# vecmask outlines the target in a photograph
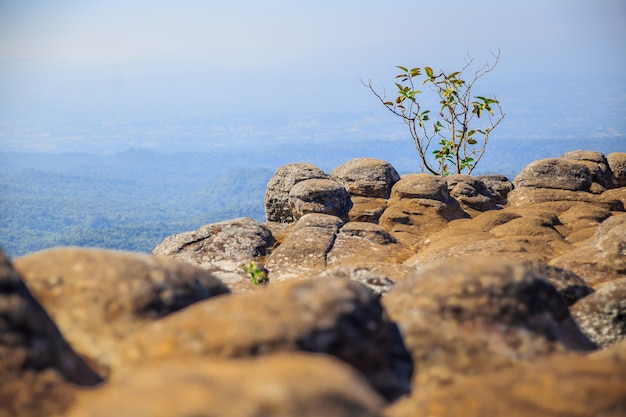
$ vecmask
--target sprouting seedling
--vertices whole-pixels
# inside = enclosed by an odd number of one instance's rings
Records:
[[[263,265],[255,261],[251,261],[241,267],[251,276],[253,281],[255,285],[262,284],[269,284],[269,275],[268,277],[269,272]]]

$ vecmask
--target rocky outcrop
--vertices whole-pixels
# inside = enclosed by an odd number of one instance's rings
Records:
[[[80,248],[56,248],[17,258],[15,266],[38,299],[50,314],[72,346],[96,368],[101,375],[108,376],[115,347],[125,338],[150,322],[201,300],[229,292],[228,288],[214,276],[205,270],[177,262],[167,258],[157,258],[144,254]]]
[[[415,416],[450,417],[464,416],[469,417],[498,416],[525,417],[531,416],[554,417],[580,417],[597,416],[618,417],[626,414],[626,344],[622,343],[604,351],[584,356],[580,355],[565,355],[541,359],[534,363],[520,362],[511,367],[490,374],[488,378],[481,376],[470,377],[456,384],[439,388],[423,396],[418,394],[412,395],[391,406],[385,413],[385,417],[411,417]]]
[[[452,383],[464,376],[481,374],[508,367],[519,361],[531,361],[554,353],[569,350],[592,350],[596,347],[579,329],[570,315],[566,303],[554,287],[532,269],[491,257],[466,257],[434,263],[394,287],[383,300],[386,309],[400,327],[407,348],[411,353],[416,371],[413,378],[414,390],[425,390]]]
[[[331,357],[326,356],[289,353],[280,353],[260,358],[231,360],[211,358],[196,359],[188,358],[162,362],[155,365],[133,368],[131,373],[116,378],[101,389],[85,393],[77,402],[68,417],[101,417],[120,416],[151,417],[189,416],[200,417],[271,416],[382,417],[383,399],[369,387],[360,375],[347,365]]]
[[[265,213],[267,221],[282,223],[293,222],[295,219],[288,203],[289,199],[289,192],[294,185],[302,181],[312,179],[328,179],[329,175],[313,165],[305,163],[295,163],[285,165],[278,169],[270,181],[267,186],[265,197]]]
[[[356,158],[345,163],[337,167],[332,171],[331,176],[345,187],[352,196],[375,198],[381,198],[385,199],[389,198],[392,187],[400,178],[400,176],[392,165],[385,161],[371,158]]]
[[[73,398],[75,389],[71,384],[93,386],[103,381],[99,375],[70,347],[46,312],[32,295],[4,253],[0,252],[0,404],[0,416],[39,416],[59,413],[68,408]]]
[[[251,261],[263,262],[276,242],[270,229],[256,220],[249,218],[240,218],[211,224],[194,231],[169,236],[154,249],[152,254],[156,256],[168,256],[199,267],[213,273],[231,288],[236,291],[244,291],[250,289],[250,280],[242,266]]]
[[[118,365],[120,369],[139,363],[146,363],[168,359],[198,357],[247,357],[287,351],[301,351],[327,354],[337,357],[360,371],[381,394],[388,398],[395,398],[407,391],[411,369],[411,363],[397,332],[396,326],[388,320],[377,297],[371,290],[356,282],[340,279],[321,279],[272,285],[263,291],[220,298],[195,305],[145,327],[127,340],[119,350]]]
[[[288,203],[290,207],[293,218],[296,221],[306,214],[313,213],[326,214],[336,216],[344,220],[348,220],[348,213],[352,205],[349,193],[342,185],[335,181],[330,179],[311,179],[300,182],[293,186],[289,192]]]
[[[0,288],[0,397],[3,405],[0,415],[176,415],[292,415],[439,416],[476,415],[617,416],[626,413],[625,368],[626,193],[623,152],[605,156],[596,152],[576,151],[530,164],[512,182],[500,175],[436,177],[422,174],[398,175],[389,163],[365,157],[341,164],[329,175],[307,163],[282,166],[268,184],[265,203],[267,223],[245,218],[216,223],[164,239],[152,256],[93,249],[62,248],[33,254],[14,261],[30,293],[6,260]],[[262,272],[270,281],[256,286],[251,275]],[[103,377],[107,383],[88,389],[78,386],[96,384]]]

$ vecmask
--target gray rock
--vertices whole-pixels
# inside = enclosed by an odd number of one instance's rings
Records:
[[[292,187],[299,182],[310,179],[327,179],[331,177],[318,168],[313,165],[305,163],[295,163],[285,165],[279,168],[269,182],[266,189],[265,200],[265,214],[268,222],[289,223],[295,221],[288,202],[289,198],[289,193]]]
[[[480,212],[497,209],[496,199],[486,184],[477,178],[462,174],[457,174],[446,177],[450,195],[460,203],[461,207],[467,210],[476,211]]]
[[[288,201],[293,217],[296,220],[309,213],[317,213],[335,216],[347,221],[349,212],[352,207],[350,196],[345,187],[333,180],[329,179],[311,179],[299,182],[290,189]]]
[[[343,267],[330,268],[326,270],[317,277],[320,279],[348,279],[352,281],[358,282],[364,285],[376,294],[383,295],[393,288],[397,281],[388,277],[371,272],[368,268],[343,266]]]
[[[611,170],[614,175],[616,182],[616,187],[626,187],[626,152],[614,152],[607,155],[607,161]]]
[[[584,333],[592,340],[599,345],[604,347],[620,341],[626,338],[626,278],[622,278],[607,283],[594,293],[580,300],[570,308],[571,313]]]
[[[583,163],[560,158],[549,158],[540,160],[533,162],[523,169],[515,178],[513,182],[516,188],[524,187],[533,188],[542,188],[575,191],[585,191],[589,193],[592,181],[592,177],[588,167]]]
[[[393,166],[387,162],[378,159],[370,158],[356,158],[345,163],[337,167],[332,171],[331,176],[337,181],[345,187],[352,196],[380,198],[388,198],[390,194],[392,186],[401,178]]]
[[[259,261],[268,254],[275,243],[275,240],[271,232],[266,226],[251,218],[240,218],[231,220],[214,223],[204,226],[197,230],[169,236],[154,249],[152,254],[156,256],[168,256],[199,266],[207,271],[216,272],[236,272],[246,276],[242,270],[241,265],[251,261]]]
[[[500,205],[505,205],[507,202],[507,197],[510,192],[514,189],[514,185],[506,176],[498,174],[489,174],[487,175],[476,176],[476,178],[484,183],[489,189],[496,203]]]
[[[589,168],[593,182],[597,184],[600,187],[596,187],[598,193],[615,186],[615,178],[606,158],[601,152],[597,152],[584,150],[577,150],[565,153],[560,157],[563,159],[580,162],[587,166]]]

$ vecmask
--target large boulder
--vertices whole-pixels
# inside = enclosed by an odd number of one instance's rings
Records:
[[[426,234],[442,228],[450,220],[468,217],[467,213],[462,210],[458,202],[450,196],[447,183],[443,178],[425,174],[409,174],[402,177],[393,187],[387,208],[379,219],[379,224],[388,231],[398,240],[410,246],[417,246],[423,241]]]
[[[82,393],[67,417],[103,417],[118,416],[151,417],[190,416],[199,417],[265,416],[286,417],[296,416],[313,417],[350,417],[354,416],[373,417],[382,416],[381,412],[384,401],[357,372],[338,360],[328,356],[290,353],[280,353],[264,357],[232,360],[204,358],[186,358],[161,362],[149,366],[128,368],[126,375],[116,378],[100,389]]]
[[[352,196],[379,198],[388,198],[390,194],[392,186],[401,178],[392,165],[387,162],[378,159],[370,158],[355,158],[335,168],[331,174],[332,178],[344,186]]]
[[[269,228],[256,220],[249,218],[239,218],[231,220],[223,221],[206,225],[197,230],[178,234],[167,237],[151,253],[156,256],[167,256],[199,267],[213,273],[235,292],[250,290],[254,286],[242,266],[250,262],[262,262],[269,253],[276,242]]]
[[[578,161],[574,161],[560,158],[549,158],[540,160],[533,162],[523,169],[515,178],[513,182],[516,188],[524,187],[533,188],[543,188],[576,191],[590,191],[592,181],[592,177],[588,167],[584,164]]]
[[[499,174],[487,174],[474,177],[478,180],[483,182],[487,186],[490,191],[491,195],[495,200],[496,203],[500,205],[505,205],[507,202],[507,197],[510,192],[514,189],[514,185],[506,176]]]
[[[120,341],[153,320],[183,308],[197,301],[228,292],[228,288],[207,271],[167,258],[158,258],[143,254],[95,249],[61,247],[34,253],[15,260],[16,269],[20,272],[31,289],[53,318],[67,339],[78,352],[89,360],[102,376],[108,375],[113,354]]]
[[[565,153],[561,157],[561,159],[569,160],[582,163],[588,167],[591,175],[592,180],[591,191],[596,193],[600,193],[609,188],[613,188],[615,185],[615,179],[604,153],[585,150],[576,150]]]
[[[0,405],[0,416],[5,417],[14,416],[35,417],[60,413],[71,404],[75,389],[70,384],[89,386],[96,385],[102,381],[101,377],[71,348],[47,313],[33,296],[5,254],[0,251]],[[67,308],[72,309],[71,303]]]
[[[288,203],[294,220],[297,220],[306,214],[313,213],[332,215],[347,221],[349,211],[352,207],[351,197],[345,187],[333,180],[329,179],[308,179],[300,182],[293,186],[289,192]]]
[[[299,182],[310,179],[327,179],[331,177],[315,166],[307,163],[293,163],[282,166],[278,169],[267,185],[265,197],[265,214],[268,222],[289,223],[295,221],[291,208],[288,203],[289,197],[289,193],[292,187]]]
[[[441,417],[473,417],[496,416],[525,417],[531,416],[554,417],[620,417],[626,415],[626,342],[620,345],[586,355],[575,354],[559,355],[532,363],[518,363],[511,367],[485,376],[474,376],[449,386],[442,387],[423,396],[418,393],[397,402],[386,410],[385,417],[409,417],[418,416]]]
[[[386,317],[377,295],[365,286],[345,279],[319,279],[281,283],[274,283],[259,291],[212,299],[195,305],[148,325],[128,338],[118,350],[117,369],[167,359],[203,357],[241,358],[288,351],[302,351],[332,355],[351,365],[362,373],[376,390],[390,400],[407,392],[411,370],[410,359],[402,343],[396,326]]]
[[[406,345],[413,358],[416,372],[413,378],[413,390],[426,390],[451,383],[470,375],[484,374],[512,366],[519,361],[531,361],[554,353],[570,350],[593,350],[596,346],[580,330],[570,315],[565,301],[552,285],[535,271],[520,264],[510,263],[493,256],[456,258],[434,263],[394,286],[382,299],[384,305],[391,318],[398,323]]]
[[[485,183],[477,178],[462,174],[457,174],[446,177],[450,195],[459,202],[462,208],[470,214],[474,214],[485,211],[497,209],[496,198],[492,193]]]

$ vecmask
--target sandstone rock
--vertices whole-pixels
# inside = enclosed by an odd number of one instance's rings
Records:
[[[590,244],[581,246],[551,260],[549,264],[570,270],[582,277],[588,284],[594,287],[603,283],[626,276],[626,214],[611,216],[599,225]]]
[[[387,200],[381,198],[359,197],[355,197],[351,197],[353,205],[349,212],[348,216],[350,221],[378,223],[381,216],[388,206],[387,205]]]
[[[275,244],[275,240],[270,230],[266,226],[251,218],[239,218],[231,220],[214,223],[204,226],[197,230],[169,236],[154,249],[152,254],[156,256],[168,256],[187,263],[198,266],[203,269],[214,273],[221,280],[235,291],[240,291],[253,288],[250,278],[241,266],[251,261],[262,262]]]
[[[111,358],[118,343],[147,322],[187,306],[197,301],[228,292],[227,288],[211,274],[201,269],[166,258],[159,259],[148,255],[107,250],[72,248],[56,248],[31,254],[15,260],[15,266],[35,294],[51,315],[67,339],[80,354],[87,357],[100,374],[106,376],[109,370]]]
[[[390,263],[399,263],[409,257],[412,252],[408,247],[398,242],[385,230],[381,227],[375,224],[364,222],[349,222],[342,226],[339,230],[333,243],[332,249],[326,254],[326,262],[327,266],[350,265],[366,266],[373,263],[389,262]]]
[[[398,323],[406,345],[413,358],[416,372],[413,378],[413,390],[426,390],[451,383],[469,375],[483,374],[511,366],[518,361],[530,361],[557,352],[594,349],[595,345],[580,331],[571,317],[565,302],[555,289],[540,275],[523,265],[506,262],[498,258],[485,256],[480,258],[470,257],[450,259],[432,264],[399,283],[381,299],[391,318]]]
[[[488,375],[470,377],[453,385],[440,388],[431,392],[427,396],[413,395],[397,402],[385,411],[385,417],[409,417],[418,416],[443,417],[473,417],[496,416],[525,417],[531,416],[554,417],[587,417],[591,416],[604,417],[620,417],[626,414],[626,343],[586,355],[575,354],[559,355],[540,360],[536,363],[518,363],[511,367]]]
[[[592,204],[610,211],[624,211],[624,205],[620,198],[609,192],[614,190],[609,190],[599,195],[588,192],[563,190],[558,189],[538,188],[521,187],[513,190],[508,197],[508,207],[538,206],[544,203],[557,203],[552,205],[554,211],[559,212],[565,211],[581,203],[585,203]]]
[[[593,293],[594,291],[583,279],[573,272],[547,264],[529,264],[525,266],[533,270],[551,283],[564,299],[569,307],[588,295]]]
[[[606,346],[620,341],[626,338],[626,277],[612,281],[605,285],[596,292],[582,299],[571,307],[571,312],[583,332],[592,340],[600,346]]]
[[[498,174],[488,174],[474,177],[478,180],[481,181],[488,187],[490,191],[492,196],[497,204],[501,205],[505,205],[507,202],[507,197],[510,192],[514,189],[514,185],[506,176]]]
[[[280,245],[272,253],[268,258],[266,266],[270,272],[270,278],[271,282],[304,277],[314,277],[323,271],[326,266],[326,255],[331,249],[339,229],[343,225],[343,221],[337,217],[323,214],[305,214],[296,224],[291,232]]]
[[[342,185],[335,181],[330,179],[312,179],[302,181],[293,186],[290,191],[288,201],[294,220],[297,220],[307,213],[316,213],[332,215],[347,221],[349,211],[352,207],[352,203],[348,192]]]
[[[65,340],[56,326],[42,307],[32,295],[4,253],[0,252],[0,405],[0,417],[16,416],[35,417],[60,413],[69,406],[72,400],[74,389],[69,383],[90,386],[98,384],[102,379],[73,350]]]
[[[606,158],[601,152],[596,152],[584,150],[577,150],[565,153],[561,157],[562,159],[574,161],[582,163],[589,168],[593,182],[600,186],[597,190],[597,192],[601,192],[608,188],[612,188],[615,184],[615,178]]]
[[[274,283],[259,291],[216,298],[193,306],[148,325],[127,340],[119,350],[117,369],[167,358],[216,357],[249,357],[284,351],[302,351],[328,354],[337,357],[359,370],[376,390],[389,399],[407,392],[411,363],[394,324],[387,319],[377,296],[363,285],[342,279],[319,279],[284,283]]]
[[[515,178],[513,182],[516,188],[524,187],[553,189],[575,191],[590,191],[592,180],[591,174],[588,167],[584,163],[558,158],[549,158],[540,160],[533,162],[523,169]]]
[[[403,264],[413,267],[419,267],[440,259],[468,255],[495,255],[508,259],[539,265],[571,249],[571,245],[567,242],[557,229],[560,222],[554,214],[543,210],[521,209],[512,209],[506,208],[502,210],[484,212],[471,219],[456,220],[451,222],[443,229],[430,235],[424,242],[423,246],[417,253],[406,260]]]
[[[396,283],[396,281],[388,277],[374,273],[367,268],[343,266],[344,267],[335,267],[327,269],[317,277],[320,279],[346,279],[360,283],[367,287],[375,293],[379,295],[382,295],[388,292]]]
[[[118,416],[151,417],[191,416],[198,417],[267,416],[283,417],[300,416],[350,417],[355,416],[373,417],[381,415],[383,401],[354,370],[334,358],[321,355],[282,353],[261,358],[232,360],[218,359],[188,359],[160,362],[148,367],[131,368],[132,374],[121,378],[116,378],[104,387],[81,395],[67,417],[103,417]]]
[[[392,234],[397,240],[410,246],[418,246],[424,239],[426,234],[442,228],[450,220],[468,217],[467,213],[463,211],[457,201],[450,197],[446,181],[440,177],[424,174],[409,174],[404,176],[393,186],[390,198],[388,202],[388,207],[380,217],[379,224]]]
[[[626,187],[626,152],[615,152],[607,155],[607,161],[611,170],[615,177],[617,187]]]
[[[580,203],[573,207],[558,215],[559,220],[573,231],[579,231],[579,230],[591,227],[597,228],[598,225],[611,216],[611,212],[605,208],[599,207],[586,203]]]
[[[370,197],[388,199],[390,194],[392,186],[401,178],[392,165],[387,162],[378,159],[370,158],[355,158],[335,168],[331,174],[332,178],[344,186],[352,196]]]
[[[267,185],[265,197],[265,213],[267,221],[271,222],[286,223],[295,221],[288,202],[290,189],[297,183],[308,179],[327,179],[331,177],[315,166],[307,163],[293,163],[282,166],[278,169]]]
[[[447,182],[450,195],[459,202],[461,206],[465,211],[470,213],[483,212],[489,210],[493,210],[498,209],[495,198],[483,181],[469,175],[457,174],[446,177]]]

